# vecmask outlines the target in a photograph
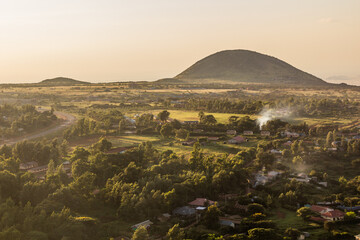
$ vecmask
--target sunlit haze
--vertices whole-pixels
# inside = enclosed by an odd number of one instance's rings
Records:
[[[224,1],[212,0],[105,0],[66,0],[60,1],[38,0],[14,0],[12,1],[0,1],[0,83],[35,82],[54,77],[61,76],[93,82],[134,81],[144,80],[151,81],[167,77],[173,77],[200,59],[218,51],[229,49],[247,49],[274,56],[289,63],[294,66],[330,82],[343,82],[360,85],[360,1],[356,0],[270,0],[228,0]]]

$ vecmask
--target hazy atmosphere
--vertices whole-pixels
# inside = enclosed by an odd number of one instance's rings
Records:
[[[90,82],[133,81],[144,80],[151,81],[166,77],[172,77],[202,58],[218,51],[229,49],[247,49],[274,56],[287,62],[294,66],[330,82],[344,82],[358,85],[360,81],[360,2],[356,0],[341,1],[337,0],[298,1],[280,0],[270,1],[266,0],[248,1],[229,0],[225,1],[149,0],[112,0],[102,1],[88,0],[64,1],[26,0],[0,1],[0,27],[1,31],[0,44],[0,83],[36,82],[59,75]]]
[[[338,240],[360,240],[360,0],[315,0],[108,0],[18,0],[0,1],[0,240]]]

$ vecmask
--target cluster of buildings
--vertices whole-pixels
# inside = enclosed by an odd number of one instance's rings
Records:
[[[260,185],[264,185],[274,180],[282,174],[282,172],[276,171],[268,171],[266,174],[264,169],[255,174],[254,178],[253,187],[256,187]]]
[[[45,179],[46,173],[48,169],[48,165],[43,165],[39,166],[37,162],[33,161],[29,162],[23,163],[20,163],[19,169],[22,171],[24,171],[32,173],[39,179]],[[71,163],[68,161],[66,161],[62,163],[63,169],[67,174],[70,178],[71,176]]]
[[[318,181],[318,178],[313,176],[314,177],[309,177],[307,174],[303,173],[299,173],[294,177],[288,179],[290,180],[294,180],[298,182],[307,183],[312,183],[310,182],[316,183],[324,187],[327,187],[328,185],[329,184],[325,181]]]
[[[345,215],[345,213],[339,210],[330,208],[325,206],[315,205],[313,205],[309,207],[312,211],[320,215],[320,217],[311,217],[310,220],[317,221],[317,222],[332,221],[336,221],[343,220]]]

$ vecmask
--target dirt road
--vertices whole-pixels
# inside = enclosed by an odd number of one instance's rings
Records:
[[[58,118],[63,120],[58,125],[52,126],[49,127],[41,130],[38,130],[32,133],[27,134],[23,136],[9,139],[5,140],[0,146],[4,145],[4,144],[8,145],[12,145],[22,141],[25,140],[30,140],[47,136],[54,133],[64,129],[69,126],[75,123],[76,119],[76,117],[70,114],[62,112],[55,111],[54,113]]]

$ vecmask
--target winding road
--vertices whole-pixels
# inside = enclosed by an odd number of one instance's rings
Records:
[[[49,127],[41,130],[38,130],[32,133],[27,134],[23,136],[18,137],[5,140],[0,145],[0,147],[4,145],[4,144],[9,145],[13,145],[19,142],[26,140],[32,140],[38,138],[44,137],[64,129],[69,126],[70,126],[75,123],[76,119],[76,117],[70,114],[62,112],[56,111],[54,113],[58,118],[63,120],[58,125],[52,126]]]

